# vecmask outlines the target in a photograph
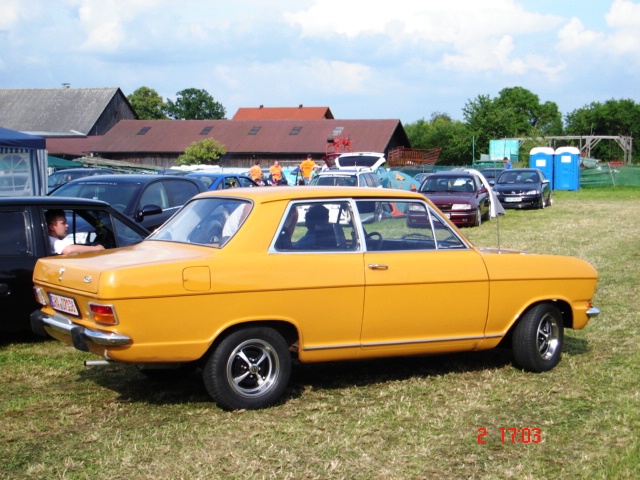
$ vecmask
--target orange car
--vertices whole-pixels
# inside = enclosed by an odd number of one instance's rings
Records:
[[[278,401],[287,387],[294,357],[302,363],[482,350],[510,342],[517,367],[538,373],[552,368],[560,361],[564,328],[582,329],[599,310],[591,305],[597,282],[597,272],[589,263],[575,258],[476,248],[421,194],[402,190],[340,187],[292,187],[288,188],[235,189],[199,194],[147,239],[136,245],[105,252],[38,260],[34,274],[35,292],[43,308],[32,315],[32,328],[101,357],[105,361],[135,364],[144,375],[159,378],[201,368],[206,388],[216,402],[224,409],[251,409],[267,407]],[[370,211],[393,209],[425,217],[414,226],[403,215],[372,217]]]

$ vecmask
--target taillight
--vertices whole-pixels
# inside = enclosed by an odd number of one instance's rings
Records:
[[[114,307],[111,305],[104,305],[92,303],[89,303],[89,307],[93,320],[97,323],[112,325],[118,324],[118,322]]]
[[[33,287],[33,291],[35,298],[36,302],[44,306],[47,305],[46,295],[45,295],[43,290],[39,287],[35,286]]]

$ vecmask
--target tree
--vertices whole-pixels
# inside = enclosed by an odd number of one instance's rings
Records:
[[[459,121],[453,121],[449,115],[441,112],[433,113],[429,122],[422,119],[414,124],[407,124],[405,128],[411,144],[415,148],[423,149],[434,148],[442,148],[437,164],[456,165],[466,165],[472,162],[472,142],[467,125]]]
[[[640,105],[629,99],[616,100],[612,99],[604,103],[594,102],[587,106],[574,110],[566,116],[566,129],[568,135],[594,135],[629,136],[636,137],[640,131]],[[612,151],[610,142],[599,142],[592,151],[592,156],[604,160],[618,160],[619,150]],[[636,142],[633,146],[632,156],[637,159],[640,154],[640,145]]]
[[[126,97],[140,120],[145,120],[166,119],[167,117],[164,112],[166,105],[163,99],[155,90],[145,86],[142,86]]]
[[[186,165],[215,164],[219,161],[220,157],[227,153],[226,147],[214,139],[208,138],[203,140],[191,143],[185,150],[184,154],[180,155],[177,161],[177,165]]]
[[[521,87],[514,87],[501,90],[497,99],[492,99],[486,95],[480,95],[474,100],[468,102],[463,109],[463,114],[466,121],[480,151],[488,151],[490,140],[494,139],[509,138],[536,137],[548,135],[563,135],[562,118],[557,105],[553,102],[540,103],[539,97],[528,90]]]
[[[192,88],[188,88],[177,93],[175,102],[168,100],[165,111],[168,116],[174,119],[191,120],[218,119],[224,119],[226,115],[226,110],[220,103],[215,101],[213,97],[205,90]]]

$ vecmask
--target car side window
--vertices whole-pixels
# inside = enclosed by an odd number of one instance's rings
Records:
[[[238,179],[240,183],[241,187],[248,187],[253,186],[253,184],[248,178],[244,177],[239,177]]]
[[[2,225],[2,235],[0,235],[0,255],[14,256],[19,255],[27,255],[30,251],[28,242],[25,213],[24,211],[2,211],[0,214],[0,225]]]
[[[182,206],[191,198],[200,192],[196,185],[191,182],[178,179],[179,180],[173,180],[166,183],[166,188],[170,195],[170,201],[168,206],[171,207]]]
[[[353,214],[350,203],[346,201],[333,201],[331,202],[301,202],[290,205],[281,221],[274,245],[276,251],[302,252],[343,251],[351,251],[358,250],[359,246],[353,220]]]
[[[155,182],[148,185],[145,189],[141,196],[140,205],[143,207],[149,205],[156,205],[164,209],[168,208],[169,204],[166,191],[162,182]]]
[[[365,243],[368,251],[404,251],[466,248],[465,244],[431,207],[420,201],[396,201],[363,200],[356,202],[365,237]]]

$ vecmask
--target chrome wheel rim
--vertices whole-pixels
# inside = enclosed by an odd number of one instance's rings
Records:
[[[239,395],[250,398],[263,395],[275,385],[280,367],[278,357],[274,349],[269,343],[253,338],[242,343],[235,348],[229,357],[226,367],[226,375],[229,386]]]
[[[547,360],[553,357],[559,345],[560,328],[557,320],[552,314],[547,314],[542,317],[538,325],[537,334],[537,344],[539,353],[542,359]]]

